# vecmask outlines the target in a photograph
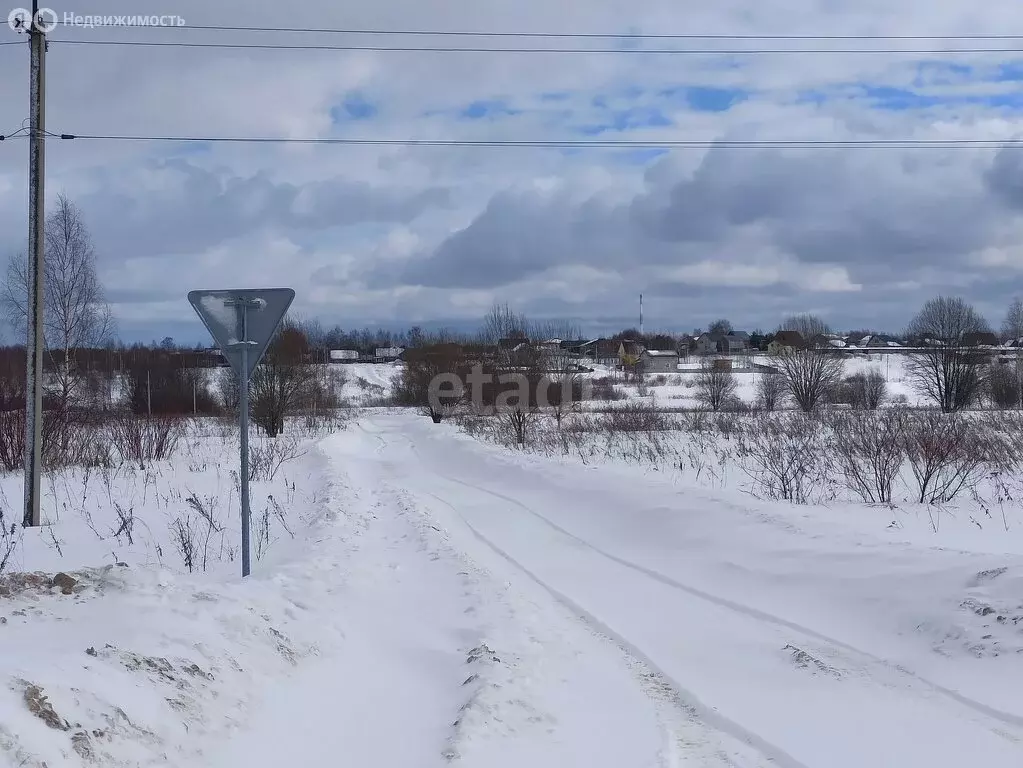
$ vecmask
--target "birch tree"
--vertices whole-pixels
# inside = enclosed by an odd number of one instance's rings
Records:
[[[50,355],[57,398],[65,409],[78,393],[83,379],[76,367],[75,354],[78,350],[101,347],[112,335],[114,328],[113,318],[97,273],[95,252],[90,234],[79,209],[67,197],[60,195],[54,210],[48,215],[45,227],[44,301],[44,334],[46,347]],[[11,259],[3,299],[11,324],[23,334],[27,329],[29,274],[27,255],[23,253]]]

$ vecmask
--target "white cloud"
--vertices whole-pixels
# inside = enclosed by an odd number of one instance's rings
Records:
[[[50,141],[47,189],[69,193],[89,216],[124,335],[157,322],[192,321],[184,290],[254,276],[258,284],[278,279],[297,288],[302,310],[353,325],[378,321],[471,318],[498,296],[529,310],[601,318],[633,315],[633,289],[664,296],[650,306],[686,328],[706,314],[730,313],[738,323],[772,325],[778,311],[824,305],[836,324],[901,326],[914,303],[937,291],[961,291],[987,307],[1004,304],[1012,287],[1004,276],[1018,274],[1023,190],[1013,158],[990,151],[850,150],[832,152],[678,151],[665,156],[609,150],[426,148],[223,144],[210,146]],[[58,30],[50,50],[47,117],[51,131],[103,134],[586,140],[585,127],[606,126],[601,138],[662,140],[767,139],[996,139],[1023,134],[1023,103],[1014,101],[1020,81],[1005,79],[999,65],[1023,61],[1019,54],[921,55],[857,54],[706,56],[459,54],[61,46],[60,38],[289,43],[396,43],[392,38],[171,30]],[[294,8],[261,2],[177,0],[165,10],[196,24],[386,28],[683,32],[739,34],[934,34],[938,40],[911,42],[817,41],[812,47],[955,46],[945,35],[1017,29],[1023,10],[1014,0],[968,4],[942,0],[780,0],[724,0],[679,8],[677,0],[453,1],[438,5],[396,0],[341,6],[317,0]],[[0,143],[0,247],[22,248],[25,213],[25,142]],[[695,110],[685,88],[736,89],[748,97],[724,111]],[[0,52],[8,83],[27,83],[27,52],[5,45]],[[0,130],[14,130],[24,117],[24,97],[0,101]],[[136,1],[98,0],[78,13],[138,13]],[[458,117],[473,102],[500,102],[502,115],[473,120]],[[353,94],[370,105],[366,119],[336,120]],[[904,90],[939,102],[893,109]],[[412,43],[499,44],[501,40],[411,39]],[[734,49],[748,44],[733,40],[679,43]],[[748,46],[779,48],[794,44],[770,40]],[[669,296],[685,297],[685,308],[671,308]]]

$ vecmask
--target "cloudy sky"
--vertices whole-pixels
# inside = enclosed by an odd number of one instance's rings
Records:
[[[291,285],[299,314],[346,326],[474,322],[496,298],[535,318],[573,317],[592,334],[636,322],[638,294],[644,293],[648,327],[688,331],[724,314],[737,326],[771,328],[788,312],[817,311],[838,328],[900,329],[925,298],[941,293],[965,296],[998,325],[1012,296],[1023,293],[1023,149],[841,149],[713,146],[715,141],[1023,139],[1023,40],[963,41],[957,34],[1023,34],[1023,6],[1016,0],[728,0],[700,3],[677,0],[482,0],[267,3],[260,0],[147,0],[145,13],[179,15],[190,25],[621,34],[794,35],[934,35],[930,40],[685,40],[445,38],[173,29],[55,29],[48,57],[47,129],[57,133],[158,136],[584,141],[705,142],[699,149],[447,147],[52,141],[47,144],[47,194],[67,193],[82,209],[95,239],[101,275],[125,339],[203,338],[184,296],[192,288]],[[289,45],[500,46],[699,48],[727,53],[471,53],[61,45],[60,40],[129,40]],[[0,258],[24,248],[27,210],[25,140],[0,143]],[[28,45],[4,45],[0,132],[11,133],[27,118]],[[54,3],[58,15],[141,13],[138,1],[87,0],[65,7]],[[833,53],[821,49],[1016,48],[998,53]],[[814,48],[816,52],[737,54],[736,49]],[[19,39],[5,27],[0,42]]]

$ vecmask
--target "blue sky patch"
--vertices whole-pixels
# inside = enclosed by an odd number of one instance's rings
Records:
[[[936,96],[919,94],[911,90],[887,86],[864,86],[863,95],[873,102],[873,106],[881,109],[892,110],[920,109],[937,106],[949,101],[949,99]]]
[[[521,110],[512,109],[504,100],[477,100],[464,107],[459,113],[460,117],[473,120],[489,117],[506,116],[521,114]]]
[[[922,87],[928,85],[946,85],[962,81],[969,78],[973,73],[973,68],[968,65],[953,62],[937,61],[925,61],[917,64],[917,71],[913,83],[914,87]]]
[[[718,112],[725,111],[749,98],[750,92],[742,89],[707,86],[683,86],[664,89],[660,92],[660,96],[682,101],[690,108],[697,111]]]
[[[341,104],[331,109],[331,117],[334,123],[338,123],[355,120],[366,120],[376,116],[379,110],[377,106],[360,93],[352,93],[347,95]]]
[[[1009,81],[1023,81],[1023,61],[1017,60],[1018,61],[1002,63],[999,67],[998,72],[993,79],[1000,82]]]
[[[577,130],[586,135],[598,135],[607,131],[622,131],[650,127],[666,127],[674,124],[661,110],[654,107],[638,107],[612,112],[608,121],[599,123],[584,125]]]

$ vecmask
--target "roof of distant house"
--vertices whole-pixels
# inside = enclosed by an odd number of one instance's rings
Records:
[[[784,330],[778,332],[774,338],[774,342],[781,346],[797,348],[801,348],[806,346],[806,342],[801,334],[797,331]]]
[[[998,346],[998,341],[994,333],[988,332],[972,332],[964,334],[963,339],[963,344],[969,346]]]
[[[498,341],[498,346],[500,349],[513,350],[517,349],[521,346],[529,343],[528,339],[519,337],[510,337],[508,338],[503,338]]]

